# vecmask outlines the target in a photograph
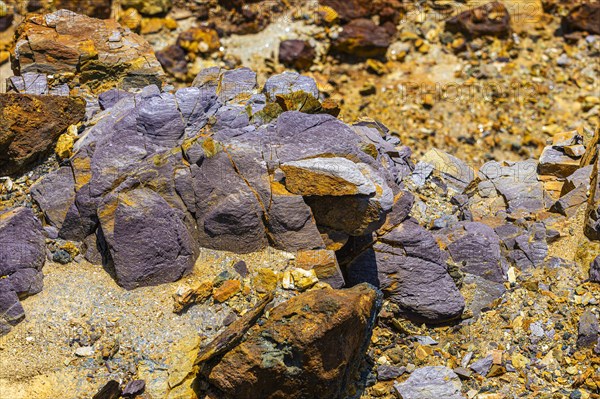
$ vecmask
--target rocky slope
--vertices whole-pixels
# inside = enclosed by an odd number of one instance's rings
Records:
[[[0,94],[0,169],[2,177],[0,214],[0,391],[16,398],[284,398],[595,398],[600,393],[598,311],[600,271],[600,138],[597,89],[598,3],[569,5],[558,2],[531,2],[525,10],[516,2],[480,4],[374,2],[268,3],[213,2],[186,4],[161,0],[108,3],[60,2],[14,6],[0,2],[0,40],[11,52],[10,94]],[[482,102],[475,97],[451,101],[428,92],[430,83],[441,77],[458,88],[483,82],[501,90]],[[522,90],[531,76],[535,91],[524,97],[502,95],[503,84]],[[398,101],[390,87],[417,90]],[[275,64],[258,49],[276,45]],[[64,10],[48,13],[53,7],[73,9],[101,20]],[[21,19],[27,9],[42,13]],[[466,134],[476,122],[478,133]],[[282,71],[284,66],[305,72]]]

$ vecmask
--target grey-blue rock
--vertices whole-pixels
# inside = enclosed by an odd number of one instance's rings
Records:
[[[429,366],[415,370],[407,380],[402,383],[395,382],[394,389],[399,396],[403,399],[465,399],[461,392],[462,385],[458,376],[449,368],[442,366]]]

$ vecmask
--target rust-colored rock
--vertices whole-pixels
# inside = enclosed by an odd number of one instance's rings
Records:
[[[204,375],[221,398],[262,398],[266,399],[281,398],[297,399],[346,397],[346,390],[350,387],[363,352],[368,344],[374,320],[380,301],[377,291],[369,284],[361,284],[350,289],[342,290],[327,289],[310,291],[299,295],[272,309],[268,319],[260,326],[254,326],[248,333],[245,341],[226,354],[212,369],[203,370]]]
[[[0,94],[0,175],[14,174],[20,172],[25,167],[35,162],[52,151],[60,135],[72,124],[78,123],[83,117],[85,113],[85,103],[81,98],[56,96],[42,96],[22,94]]]
[[[302,250],[297,252],[296,257],[296,266],[303,269],[310,270],[314,270],[319,280],[323,281],[329,284],[334,288],[342,288],[344,285],[344,279],[339,267],[334,251],[325,249],[318,249],[314,250]]]
[[[594,3],[586,3],[578,5],[571,10],[567,16],[563,17],[562,22],[562,27],[565,33],[569,33],[577,31],[584,31],[593,34],[600,35],[600,3],[596,2]]]
[[[238,280],[227,280],[220,286],[214,290],[213,295],[214,300],[218,302],[225,302],[236,294],[241,290],[241,282]]]
[[[288,67],[295,68],[301,70],[307,70],[312,65],[316,55],[313,47],[307,42],[303,40],[285,40],[280,43],[279,50],[279,62]]]
[[[114,20],[100,20],[77,14],[67,10],[61,10],[54,13],[43,15],[34,14],[27,17],[17,30],[15,47],[12,62],[12,67],[15,75],[31,72],[62,75],[71,79],[75,76],[81,84],[85,84],[95,91],[100,92],[118,85],[122,88],[143,87],[149,84],[161,84],[163,72],[151,46],[141,37],[125,29]]]
[[[374,58],[384,56],[390,44],[390,34],[385,28],[377,25],[372,21],[367,19],[355,19],[345,26],[333,44],[334,51],[357,57],[366,58]]]
[[[178,38],[176,44],[187,52],[193,54],[205,54],[214,52],[218,50],[220,46],[220,42],[218,34],[215,30],[204,27],[198,27],[189,29],[181,33]]]
[[[504,4],[497,2],[491,2],[479,7],[465,11],[454,17],[447,20],[445,26],[446,30],[455,33],[461,32],[468,37],[490,36],[503,37],[508,36],[511,30],[510,23],[510,15]]]

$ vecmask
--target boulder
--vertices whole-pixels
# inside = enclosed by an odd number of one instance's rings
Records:
[[[111,262],[115,272],[117,282],[127,290],[144,285],[154,285],[178,280],[185,274],[191,271],[196,259],[193,242],[182,220],[181,213],[170,207],[164,199],[153,191],[143,188],[138,188],[128,192],[124,192],[103,202],[98,211],[103,236],[106,243],[107,252],[105,255]]]
[[[394,389],[399,396],[403,399],[433,399],[437,398],[452,399],[465,399],[461,392],[462,385],[458,376],[449,368],[442,366],[429,366],[415,370],[405,382],[394,384]]]
[[[82,99],[74,97],[42,96],[23,94],[0,94],[0,175],[14,174],[23,172],[25,168],[47,156],[54,148],[59,136],[65,131],[69,125],[78,123],[85,115],[85,103]]]
[[[571,9],[569,13],[562,18],[562,28],[565,33],[569,33],[577,31],[583,31],[592,34],[600,35],[600,3],[594,2],[590,2],[577,5]]]
[[[33,72],[64,76],[64,80],[69,80],[77,76],[80,84],[86,85],[97,93],[117,86],[123,89],[138,88],[151,84],[161,84],[164,73],[154,54],[152,47],[141,37],[120,25],[114,19],[103,20],[92,18],[66,10],[61,10],[50,14],[42,15],[32,14],[26,17],[16,33],[16,45],[12,67],[15,75]]]
[[[371,246],[359,253],[346,265],[347,284],[351,286],[363,282],[371,283],[382,290],[385,296],[398,305],[406,317],[416,321],[437,324],[458,318],[462,314],[465,304],[464,300],[448,272],[443,254],[431,233],[420,226],[413,219],[408,219],[381,237]]]
[[[350,289],[340,290],[324,289],[305,292],[270,310],[268,319],[251,329],[243,342],[224,355],[214,366],[203,370],[204,376],[223,398],[311,398],[343,398],[353,382],[363,354],[368,344],[375,317],[380,305],[380,299],[376,290],[367,284],[361,284]]]
[[[459,32],[470,38],[474,37],[485,36],[507,37],[511,31],[510,20],[510,14],[504,5],[499,2],[490,2],[482,6],[467,10],[447,20],[445,25],[445,29],[450,32],[457,33]]]
[[[41,224],[31,209],[21,207],[0,214],[0,267],[0,336],[8,332],[11,326],[22,320],[26,315],[18,299],[41,292],[43,285],[43,276],[41,271],[45,261],[45,239]]]

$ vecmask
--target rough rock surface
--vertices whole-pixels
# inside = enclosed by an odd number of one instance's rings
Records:
[[[562,19],[562,26],[565,32],[568,33],[576,31],[584,31],[593,34],[600,35],[600,4],[592,2],[577,5]]]
[[[16,76],[28,72],[37,72],[52,75],[60,74],[77,78],[79,83],[99,92],[118,85],[125,89],[161,83],[163,71],[150,46],[143,38],[120,26],[116,21],[95,19],[66,10],[62,10],[49,14],[28,16],[16,32],[16,46],[12,67]]]
[[[358,57],[379,57],[384,56],[391,42],[391,37],[386,29],[377,25],[369,19],[355,19],[344,26],[342,31],[333,44],[333,48],[336,52]]]
[[[78,123],[84,117],[85,103],[82,99],[73,97],[41,96],[22,94],[0,94],[0,175],[12,174],[23,171],[26,167],[38,161],[52,151],[60,135],[66,130],[69,125]]]
[[[465,399],[461,392],[462,385],[457,375],[447,367],[438,366],[436,367],[425,367],[415,370],[405,382],[396,384],[393,386],[402,399],[433,399],[437,398],[452,399]]]
[[[43,286],[41,270],[45,260],[45,241],[41,224],[30,208],[17,208],[0,214],[0,267],[0,323],[1,335],[9,331],[10,325],[14,325],[24,318],[25,313],[18,299],[41,292]]]
[[[463,12],[458,15],[447,20],[445,26],[447,31],[454,32],[460,32],[468,37],[491,36],[505,37],[511,32],[510,21],[510,15],[504,4],[497,2],[490,2],[480,7],[474,8]]]
[[[346,290],[315,290],[301,294],[272,309],[268,318],[262,325],[253,327],[247,334],[245,341],[223,356],[214,367],[204,371],[207,381],[225,398],[324,398],[344,398],[348,382],[353,379],[359,359],[367,345],[380,301],[376,290],[365,283]],[[338,350],[332,351],[333,346]]]
[[[307,42],[302,40],[285,40],[280,43],[279,50],[279,62],[286,66],[295,68],[301,70],[307,70],[312,64],[316,55],[314,48]]]

